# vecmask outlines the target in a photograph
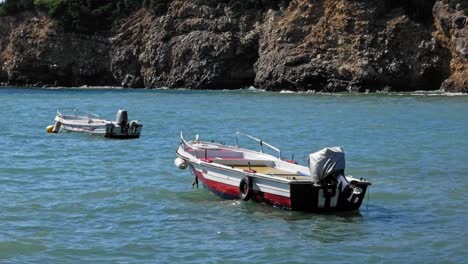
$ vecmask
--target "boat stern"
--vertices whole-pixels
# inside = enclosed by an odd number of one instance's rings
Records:
[[[368,187],[370,183],[364,180],[359,180],[357,181],[353,181],[344,187],[341,186],[335,182],[331,183],[314,184],[300,183],[296,184],[292,183],[290,189],[291,209],[296,211],[317,212],[346,211],[354,211],[359,209],[365,197]]]
[[[106,127],[105,137],[111,138],[124,139],[128,139],[139,138],[142,130],[143,124],[137,120],[133,120],[129,121],[128,119],[128,115],[127,111],[123,109],[118,109],[116,116],[116,120],[113,122],[107,122]]]
[[[125,139],[130,139],[139,138],[142,130],[143,125],[137,121],[131,121],[130,124],[129,124],[125,126],[121,126],[114,123],[110,123],[106,124],[106,131],[104,136],[108,138]]]

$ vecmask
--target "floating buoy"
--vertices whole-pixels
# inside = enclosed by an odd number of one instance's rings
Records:
[[[186,169],[187,165],[186,161],[183,159],[178,157],[178,159],[177,157],[174,161],[174,163],[176,166],[177,167],[182,170]]]
[[[49,133],[53,133],[54,127],[54,125],[51,125],[47,126],[46,130],[48,134]]]
[[[46,130],[48,134],[49,133],[58,133],[60,130],[61,126],[61,122],[57,122],[53,125],[47,126]]]

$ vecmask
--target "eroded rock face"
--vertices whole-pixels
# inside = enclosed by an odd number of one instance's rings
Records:
[[[0,40],[0,77],[3,82],[15,85],[35,85],[70,86],[93,85],[111,85],[115,83],[109,71],[109,62],[108,52],[111,43],[104,36],[93,36],[78,34],[66,33],[48,17],[42,14],[23,13],[17,16],[0,18],[0,31],[2,36]]]
[[[172,0],[165,15],[158,15],[143,9],[116,23],[113,30],[102,35],[94,36],[66,33],[48,17],[40,14],[23,14],[19,16],[0,18],[0,81],[14,84],[63,85],[121,85],[125,87],[159,87],[203,89],[220,89],[239,88],[252,85],[269,90],[362,91],[371,90],[435,90],[441,87],[448,91],[467,91],[467,19],[462,12],[450,9],[443,0],[362,0],[352,1],[346,0],[220,1],[198,0],[194,1]]]
[[[221,3],[215,6],[197,5],[189,1],[173,1],[166,15],[158,17],[145,10],[141,10],[128,19],[117,31],[111,52],[112,64],[112,71],[116,79],[122,80],[122,86],[137,87],[178,87],[222,89],[237,88],[253,84],[255,76],[253,65],[257,59],[258,49],[258,41],[250,35],[254,25],[257,13],[252,11],[239,16],[234,15],[228,5]]]
[[[468,92],[468,17],[464,15],[462,11],[450,9],[446,3],[445,5],[442,1],[438,1],[434,7],[435,26],[436,30],[433,35],[438,44],[447,49],[447,57],[451,58],[449,67],[450,71],[448,78],[443,83],[441,88],[447,91],[458,92]]]
[[[431,28],[410,18],[402,8],[387,7],[380,1],[352,1],[340,0],[318,1],[298,1],[292,1],[285,13],[271,11],[263,26],[263,32],[260,43],[260,55],[257,65],[256,85],[278,89],[290,87],[299,90],[306,89],[332,91],[378,89],[407,90],[422,89],[437,90],[447,74],[445,69],[447,62],[443,52],[432,40]]]

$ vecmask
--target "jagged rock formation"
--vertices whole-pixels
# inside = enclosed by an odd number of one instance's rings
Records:
[[[450,10],[447,5],[441,2],[437,2],[434,7],[434,14],[436,31],[434,33],[434,38],[439,44],[447,49],[447,56],[451,58],[449,67],[450,71],[450,75],[448,79],[444,81],[441,88],[448,91],[461,92],[468,92],[468,17],[464,15],[461,10]]]
[[[117,21],[113,30],[99,36],[67,33],[45,15],[28,13],[15,17],[0,17],[0,82],[37,85],[121,85],[127,87],[183,87],[197,89],[206,88],[215,89],[238,88],[251,85],[272,90],[358,91],[373,90],[433,90],[442,88],[448,91],[468,92],[467,52],[468,48],[468,20],[462,11],[453,10],[442,0],[414,1],[384,0],[336,0],[248,1],[172,0],[163,15],[157,15],[143,8],[122,21]]]
[[[133,87],[159,87],[163,86],[172,87],[179,87],[223,89],[237,88],[254,84],[255,73],[253,66],[257,59],[258,42],[249,35],[254,26],[255,20],[262,16],[261,12],[250,10],[241,16],[234,14],[227,4],[219,3],[212,5],[200,5],[194,4],[190,1],[173,1],[166,15],[161,17],[156,17],[146,10],[141,10],[132,16],[119,27],[113,40],[113,47],[111,51],[112,69],[115,78],[122,81],[122,85]]]
[[[280,89],[285,86],[297,89],[316,89],[329,91],[344,90],[381,89],[388,88],[402,90],[427,89],[438,89],[447,74],[446,70],[447,58],[441,49],[431,42],[431,30],[408,16],[404,9],[388,7],[380,1],[363,1],[331,0],[329,1],[293,1],[284,13],[271,12],[264,25],[260,46],[260,58],[256,65],[257,72],[256,81],[259,85]]]
[[[1,34],[0,41],[0,77],[4,83],[15,85],[58,86],[105,85],[117,85],[109,70],[110,60],[108,54],[111,44],[105,36],[92,36],[81,34],[67,33],[46,15],[42,14],[33,14],[28,12],[12,17],[0,17],[0,30]]]

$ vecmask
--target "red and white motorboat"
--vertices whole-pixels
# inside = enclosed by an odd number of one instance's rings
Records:
[[[230,199],[254,200],[297,211],[315,212],[334,211],[351,211],[359,209],[365,196],[368,186],[372,184],[364,179],[357,179],[344,174],[345,164],[344,153],[342,149],[338,147],[325,149],[309,155],[309,166],[300,165],[291,160],[283,160],[279,149],[259,139],[239,132],[235,133],[236,146],[231,146],[210,142],[200,141],[197,135],[195,140],[186,142],[181,131],[181,138],[179,147],[176,153],[175,165],[181,169],[189,168],[195,175],[195,183],[198,187],[198,180],[202,181],[203,185],[219,196]],[[258,142],[260,146],[260,151],[255,151],[239,147],[238,136],[244,136]],[[279,154],[274,156],[263,151],[265,146]]]

